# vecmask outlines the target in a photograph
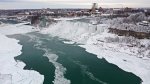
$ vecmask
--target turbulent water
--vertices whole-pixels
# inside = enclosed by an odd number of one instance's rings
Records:
[[[62,41],[66,41],[66,40],[58,38],[59,37],[53,37],[49,35],[36,33],[32,33],[23,35],[16,35],[10,36],[19,40],[20,40],[20,44],[23,45],[22,54],[14,59],[19,60],[21,60],[27,65],[23,68],[25,69],[38,71],[40,74],[44,75],[44,84],[140,84],[142,80],[138,77],[131,73],[126,72],[120,69],[116,66],[112,64],[110,64],[104,59],[98,59],[96,55],[86,52],[84,48],[79,47],[78,44],[66,44]]]

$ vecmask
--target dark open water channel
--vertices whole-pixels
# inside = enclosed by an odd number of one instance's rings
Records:
[[[46,52],[42,49],[46,49],[50,51],[50,53],[56,54],[58,57],[58,58],[56,62],[60,63],[65,69],[66,67],[66,72],[64,73],[64,77],[69,80],[70,80],[71,84],[139,84],[141,83],[141,79],[133,74],[131,73],[126,72],[122,70],[115,65],[109,63],[104,59],[98,59],[96,55],[86,52],[85,49],[75,45],[76,44],[64,44],[62,39],[60,39],[57,37],[52,37],[48,35],[45,35],[37,33],[32,33],[28,34],[22,35],[17,35],[9,36],[9,37],[18,39],[19,40],[20,40],[19,44],[23,45],[22,54],[14,59],[19,60],[20,60],[24,62],[27,65],[23,68],[29,70],[34,70],[39,72],[39,73],[44,75],[44,84],[53,84],[53,82],[55,78],[55,67],[53,63],[49,62],[49,59],[45,56],[44,55]]]

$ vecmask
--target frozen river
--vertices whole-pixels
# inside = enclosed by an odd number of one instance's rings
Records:
[[[139,84],[141,83],[141,79],[133,74],[131,73],[126,72],[122,70],[115,65],[109,63],[104,59],[98,59],[96,55],[86,52],[84,48],[79,47],[78,44],[66,44],[63,42],[64,40],[57,37],[51,37],[50,35],[35,33],[28,33],[30,34],[19,35],[21,34],[10,36],[8,37],[14,38],[20,40],[19,44],[23,45],[22,52],[22,54],[14,59],[22,61],[27,65],[23,68],[29,70],[34,70],[38,72],[43,75],[44,75],[44,84]]]

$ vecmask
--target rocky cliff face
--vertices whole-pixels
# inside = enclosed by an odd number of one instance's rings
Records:
[[[139,39],[144,39],[145,38],[150,39],[150,33],[144,32],[138,32],[130,30],[122,30],[113,28],[109,28],[109,33],[113,33],[118,35],[121,36],[132,36]]]
[[[46,16],[32,16],[31,19],[31,25],[42,28],[43,27],[47,27],[51,24],[56,22],[56,21]]]

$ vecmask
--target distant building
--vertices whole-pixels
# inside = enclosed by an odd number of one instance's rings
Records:
[[[126,9],[125,7],[123,11],[126,12],[132,12],[132,8],[130,8],[126,7]]]
[[[104,9],[101,7],[100,6],[98,10],[100,11],[98,12],[104,13]]]
[[[114,8],[113,10],[113,14],[124,14],[124,11],[120,8]]]
[[[144,11],[146,16],[150,16],[150,9],[145,9]]]

